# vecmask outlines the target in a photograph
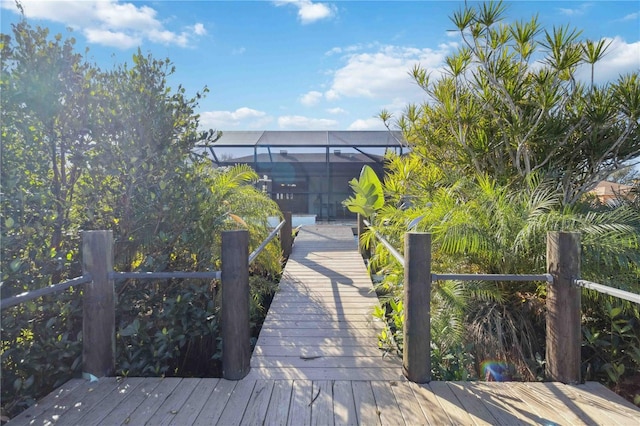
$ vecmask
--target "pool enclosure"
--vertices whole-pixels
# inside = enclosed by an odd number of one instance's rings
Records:
[[[350,220],[356,217],[342,206],[342,202],[352,194],[348,182],[358,176],[363,166],[368,165],[374,169],[379,177],[383,178],[384,155],[389,149],[399,154],[407,151],[401,132],[379,131],[230,131],[222,133],[219,139],[212,143],[197,147],[219,167],[237,164],[249,164],[261,177],[258,186],[275,200],[283,211],[290,211],[296,215],[312,215],[319,221]]]

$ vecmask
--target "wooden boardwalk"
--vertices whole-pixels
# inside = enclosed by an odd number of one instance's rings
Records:
[[[384,357],[384,352],[379,349],[377,335],[383,325],[379,322],[374,321],[371,314],[378,301],[365,265],[357,250],[357,246],[351,227],[325,225],[303,227],[296,238],[294,247],[285,267],[278,292],[273,300],[252,356],[249,379],[367,380],[404,380],[400,360],[394,356]]]
[[[573,386],[556,383],[436,382],[420,385],[409,382],[403,378],[399,361],[384,355],[377,347],[376,331],[379,327],[368,313],[377,302],[349,227],[310,226],[301,230],[284,273],[280,291],[275,298],[254,351],[249,376],[239,381],[204,378],[102,378],[95,382],[77,379],[68,382],[11,421],[8,425],[193,425],[428,425],[466,424],[473,425],[565,424],[570,425],[640,425],[640,410],[596,382]]]

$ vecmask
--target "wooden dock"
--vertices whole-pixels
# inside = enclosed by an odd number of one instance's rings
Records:
[[[252,356],[249,379],[366,380],[403,380],[401,361],[395,356],[386,356],[378,347],[378,334],[383,325],[374,320],[371,314],[378,301],[365,265],[358,251],[351,227],[326,225],[322,226],[307,226],[301,229],[295,241],[294,249],[286,265],[278,292],[273,300]]]
[[[102,378],[95,382],[77,379],[71,380],[11,421],[8,425],[190,425],[194,424],[221,425],[427,425],[467,424],[474,425],[564,424],[571,425],[640,425],[640,410],[603,386],[592,382],[576,386],[557,383],[435,382],[419,385],[403,379],[399,360],[385,355],[377,346],[376,331],[380,327],[369,314],[377,302],[349,226],[311,226],[301,229],[284,273],[279,293],[275,297],[251,359],[251,373],[240,381],[203,378]]]

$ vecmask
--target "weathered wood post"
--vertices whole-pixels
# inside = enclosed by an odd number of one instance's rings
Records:
[[[244,230],[222,232],[222,251],[221,255],[222,269],[221,273],[222,293],[221,319],[222,323],[222,360],[223,378],[230,380],[239,380],[245,377],[250,369],[250,332],[249,301],[248,242],[248,231]]]
[[[370,254],[369,249],[365,248],[361,245],[361,237],[367,228],[364,222],[365,218],[360,214],[358,212],[357,219],[357,232],[358,248],[361,255],[365,260],[370,258]]]
[[[83,347],[82,351],[83,367],[83,372],[99,377],[112,376],[115,371],[115,300],[114,281],[110,275],[113,270],[113,236],[112,231],[97,230],[82,232],[83,273],[91,276],[92,280],[83,287],[84,294],[83,301]]]
[[[404,301],[404,328],[403,373],[411,382],[424,383],[431,381],[430,344],[430,304],[431,282],[431,233],[424,233],[410,232],[405,234]]]
[[[283,257],[288,257],[291,253],[293,240],[292,235],[292,212],[283,212],[285,223],[280,231],[280,236],[281,246],[283,253]]]
[[[580,270],[580,234],[568,232],[547,232],[547,270],[553,277],[553,281],[548,287],[546,306],[547,310],[546,323],[546,374],[549,379],[566,383],[580,383],[581,355],[581,290],[573,284],[573,280],[579,278]]]

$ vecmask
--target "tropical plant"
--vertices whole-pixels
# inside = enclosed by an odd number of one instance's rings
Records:
[[[449,185],[444,178],[423,194],[411,193],[411,206],[387,205],[377,211],[373,225],[363,239],[373,241],[372,233],[376,231],[401,250],[403,234],[411,229],[433,233],[432,269],[436,272],[515,274],[543,273],[546,267],[545,252],[546,232],[552,230],[579,230],[582,234],[584,258],[582,276],[595,281],[608,282],[612,276],[638,279],[636,266],[640,260],[638,249],[639,238],[638,213],[632,209],[614,208],[597,212],[586,210],[584,205],[562,206],[562,198],[552,183],[531,178],[528,186],[502,187],[484,174],[475,178],[461,178]],[[485,360],[501,360],[512,365],[515,376],[533,380],[542,375],[540,360],[544,345],[544,283],[438,281],[433,283],[431,316],[432,320],[432,349],[439,359],[457,359],[469,350],[462,363],[468,368],[471,358],[476,364],[465,373],[469,376],[482,376],[481,363]],[[402,269],[379,243],[370,261],[372,272],[386,276],[379,287],[384,299],[389,301],[388,307],[377,314],[388,316],[392,335],[386,337],[387,342],[402,346]],[[404,159],[391,159],[384,186],[387,199],[407,199],[398,189],[404,186],[393,181],[398,177],[404,181],[407,170],[421,163],[413,152]],[[434,373],[441,377],[458,377],[454,373],[444,374],[440,364],[434,363]],[[438,174],[425,171],[434,166],[423,166],[422,176]]]
[[[445,69],[441,78],[433,78],[434,72],[417,65],[412,71],[413,79],[424,90],[429,100],[421,105],[409,105],[395,124],[402,129],[413,150],[444,168],[460,170],[463,174],[488,173],[501,184],[507,184],[516,179],[525,179],[534,173],[553,179],[562,190],[564,203],[574,203],[603,179],[640,154],[640,78],[638,72],[620,76],[616,82],[596,86],[593,74],[594,66],[605,54],[608,44],[606,40],[580,40],[581,32],[568,26],[555,27],[550,31],[541,28],[537,17],[508,24],[504,23],[506,4],[494,1],[475,5],[466,4],[450,18],[461,37],[461,48],[445,59]],[[589,85],[579,82],[575,76],[582,65],[590,67],[592,77]],[[380,116],[391,126],[392,116],[384,110]]]
[[[216,136],[212,131],[205,136],[197,131],[198,117],[194,111],[201,93],[188,98],[183,87],[173,90],[166,83],[173,70],[171,62],[136,53],[133,66],[121,65],[108,73],[88,64],[74,50],[74,41],[58,35],[50,39],[48,31],[22,22],[13,27],[13,36],[1,34],[2,69],[0,74],[3,153],[1,161],[2,207],[0,266],[3,298],[80,275],[80,229],[112,229],[115,239],[114,269],[122,271],[199,271],[220,269],[220,231],[240,228],[249,229],[251,250],[269,234],[267,215],[280,216],[276,203],[251,186],[258,176],[246,166],[215,170],[209,161],[192,155],[191,150],[199,139]],[[131,281],[117,283],[117,370],[123,374],[216,375],[218,282],[168,280],[152,283]],[[13,415],[80,371],[81,319],[81,288],[72,288],[69,292],[39,299],[2,311],[2,415]],[[271,244],[252,265],[252,321],[259,327],[264,304],[270,300],[281,267],[279,245]]]
[[[375,171],[369,166],[365,165],[362,169],[358,179],[352,179],[349,183],[354,193],[354,195],[343,202],[343,205],[348,208],[351,212],[359,214],[366,218],[370,218],[374,213],[384,205],[384,196],[381,183]]]

